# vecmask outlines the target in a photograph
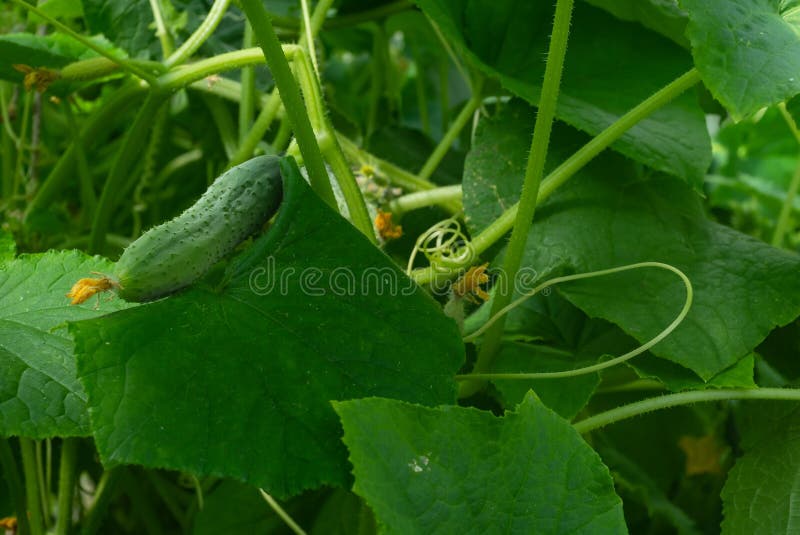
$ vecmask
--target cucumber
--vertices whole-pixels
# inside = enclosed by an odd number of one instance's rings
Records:
[[[282,198],[281,158],[276,156],[259,156],[232,168],[217,178],[197,202],[176,218],[150,229],[125,249],[115,266],[113,279],[118,295],[127,301],[144,302],[153,300],[175,292],[189,285],[204,275],[212,266],[229,253],[242,241],[258,229],[275,214]]]

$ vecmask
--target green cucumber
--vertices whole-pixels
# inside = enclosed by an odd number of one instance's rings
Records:
[[[282,198],[281,158],[276,156],[259,156],[232,168],[217,178],[197,202],[176,218],[150,229],[125,249],[115,266],[113,279],[119,296],[127,301],[146,302],[168,295],[189,285],[204,275],[212,266],[229,253],[242,241],[252,234],[275,214]]]

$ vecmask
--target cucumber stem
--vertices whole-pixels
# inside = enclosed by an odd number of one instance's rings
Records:
[[[555,14],[541,94],[518,210],[514,223],[511,237],[497,284],[490,315],[494,317],[511,302],[514,284],[508,284],[515,279],[522,262],[530,229],[533,221],[554,118],[569,35],[574,0],[557,0]],[[485,373],[490,369],[493,358],[501,343],[505,322],[504,314],[486,333],[479,351],[473,372],[477,374]],[[461,392],[464,397],[476,391],[483,385],[483,381],[474,381],[461,384]]]
[[[312,188],[328,205],[336,209],[336,202],[322,155],[305,108],[301,94],[271,23],[268,14],[260,0],[241,0],[241,6],[252,26],[256,37],[259,42],[280,94],[288,117],[294,129],[295,135],[307,169]]]

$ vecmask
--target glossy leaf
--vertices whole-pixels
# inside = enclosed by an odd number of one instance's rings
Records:
[[[345,429],[344,441],[349,450],[355,477],[354,491],[365,498],[387,533],[415,534],[420,533],[626,533],[621,502],[615,493],[609,473],[597,455],[569,425],[529,394],[514,412],[508,412],[502,419],[478,410],[455,407],[428,408],[387,399],[365,399],[333,403]]]
[[[275,225],[232,262],[221,281],[214,279],[180,294],[126,312],[70,325],[76,338],[80,375],[88,391],[96,444],[105,464],[134,463],[230,477],[260,486],[279,498],[324,484],[345,485],[348,479],[345,451],[338,439],[341,430],[328,400],[381,395],[427,404],[454,402],[454,375],[463,361],[463,348],[455,324],[442,314],[440,307],[351,226],[322,203],[294,170],[285,182],[285,197]]]
[[[149,0],[82,0],[86,24],[91,32],[104,35],[118,46],[126,50],[133,57],[150,57],[157,48],[157,41],[155,24]]]
[[[577,3],[575,10],[557,109],[558,119],[595,136],[625,113],[689,69],[692,65],[688,54],[676,45],[636,24],[623,22],[587,4]],[[473,2],[457,0],[417,0],[418,5],[433,19],[450,42],[465,53],[488,76],[498,78],[509,91],[537,106],[553,17],[554,3],[523,0],[484,0]],[[671,102],[629,130],[612,148],[655,169],[673,174],[698,187],[710,161],[710,145],[703,115],[694,95],[687,93]]]
[[[638,22],[647,28],[663,35],[680,45],[688,48],[689,44],[685,34],[688,17],[678,6],[677,0],[585,0],[591,4],[606,10],[621,20]]]
[[[688,12],[690,21],[686,32],[691,43],[695,63],[707,86],[718,100],[738,119],[767,106],[789,99],[800,92],[800,21],[790,8],[783,13],[781,7],[791,3],[775,0],[680,0],[681,6]]]
[[[34,438],[44,438],[60,436],[85,436],[90,434],[85,392],[77,378],[71,337],[67,331],[66,322],[95,317],[101,313],[94,309],[95,299],[79,306],[72,306],[65,294],[79,278],[91,276],[92,271],[110,272],[111,264],[105,260],[75,252],[64,251],[35,255],[24,255],[0,265],[0,367],[3,371],[0,375],[0,436],[16,435]],[[103,312],[118,310],[128,305],[118,300],[102,303]]]

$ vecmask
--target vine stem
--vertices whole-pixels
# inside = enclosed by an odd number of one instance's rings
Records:
[[[247,66],[242,68],[241,77],[241,88],[239,106],[239,122],[238,127],[239,131],[237,151],[239,151],[253,125],[252,126],[255,109],[255,71],[254,66]],[[255,39],[251,25],[245,21],[243,40],[243,49],[251,48],[255,46]]]
[[[758,388],[754,389],[729,389],[690,391],[664,395],[635,402],[602,412],[575,423],[573,426],[579,433],[584,434],[616,422],[657,410],[700,402],[738,400],[771,400],[800,401],[800,389],[782,388]]]
[[[184,43],[163,62],[166,67],[172,67],[180,64],[186,61],[211,35],[215,30],[221,21],[230,3],[230,0],[215,0],[209,12],[200,25]]]
[[[790,183],[789,188],[783,201],[771,243],[775,247],[782,247],[784,241],[784,237],[788,228],[791,214],[795,198],[800,187],[800,159],[797,164]],[[778,108],[796,140],[800,145],[800,132],[794,119],[787,109],[785,103],[781,103]]]
[[[27,438],[20,437],[19,439],[25,482],[25,491],[27,503],[27,511],[29,518],[31,535],[42,535],[45,533],[44,528],[44,522],[41,498],[39,490],[37,470],[37,463],[34,440]],[[25,510],[20,513],[24,514]]]
[[[537,200],[537,205],[547,199],[555,190],[566,182],[600,153],[636,124],[696,84],[701,80],[699,72],[692,68],[625,114],[580,149],[547,176],[542,182]],[[519,203],[515,203],[472,240],[472,245],[477,255],[484,252],[503,237],[513,227],[519,208]],[[432,267],[415,269],[411,277],[420,285],[436,280],[440,275]]]
[[[520,200],[512,231],[491,309],[491,314],[493,318],[512,301],[513,287],[509,282],[514,280],[520,267],[534,216],[554,118],[569,35],[574,0],[558,0],[556,5],[552,35],[550,41],[541,94]],[[479,350],[473,372],[479,374],[486,372],[490,367],[495,354],[500,345],[505,323],[505,315],[500,315],[498,320],[488,329]],[[462,383],[461,392],[463,396],[476,391],[482,386],[482,381]]]
[[[173,53],[173,44],[171,36],[164,22],[160,0],[149,0],[156,27],[156,34],[160,42],[163,57],[166,58]]]
[[[285,108],[288,117],[293,127],[296,139],[304,160],[312,187],[323,200],[335,209],[336,202],[324,162],[298,87],[266,11],[261,0],[241,0],[241,5],[252,26],[256,37],[260,44]]]
[[[306,533],[279,504],[272,496],[262,489],[258,488],[260,493],[264,499],[273,510],[296,535],[306,535]]]
[[[474,83],[474,93],[460,112],[427,160],[417,175],[420,180],[429,180],[440,163],[458,136],[480,106],[482,101],[481,90],[481,81]]]
[[[300,49],[295,56],[296,73],[304,94],[309,117],[315,134],[320,141],[320,149],[331,168],[344,197],[352,223],[358,229],[373,243],[377,243],[373,225],[362,194],[349,166],[346,161],[334,132],[327,119],[324,103],[318,83],[305,51]]]
[[[393,200],[389,203],[389,211],[394,214],[398,215],[421,208],[433,205],[442,204],[460,203],[463,195],[461,185],[452,185],[408,194],[397,198]]]
[[[658,268],[670,271],[677,275],[684,284],[686,291],[686,297],[683,307],[673,321],[664,329],[649,341],[630,351],[618,357],[592,365],[576,369],[554,372],[516,373],[479,373],[455,376],[456,380],[478,379],[483,380],[504,380],[551,379],[573,377],[593,373],[625,362],[641,354],[650,349],[672,333],[680,324],[684,320],[690,309],[693,301],[693,289],[690,281],[686,275],[680,270],[671,265],[659,262],[642,262],[634,264],[603,270],[554,278],[539,285],[502,309],[478,330],[464,338],[464,342],[474,340],[483,332],[491,328],[492,324],[530,297],[555,284],[608,275],[641,268]]]
[[[152,87],[155,83],[155,77],[132,62],[118,57],[113,53],[105,49],[39,9],[36,6],[29,4],[23,0],[9,0],[13,3],[33,13],[60,31],[76,40],[88,48],[107,58],[128,72],[144,80]]]
[[[89,251],[93,254],[100,253],[105,245],[105,240],[113,210],[140,155],[142,148],[147,140],[147,134],[151,127],[158,111],[163,103],[168,98],[168,93],[156,92],[151,90],[124,139],[122,145],[115,158],[99,199],[93,219],[89,242]]]
[[[58,498],[58,515],[55,528],[55,535],[68,535],[72,521],[72,508],[76,483],[76,476],[77,448],[80,440],[76,438],[65,438],[62,442],[59,471]]]
[[[21,534],[31,533],[30,525],[26,511],[26,497],[18,467],[8,438],[0,438],[0,467],[4,476],[14,508],[16,512],[19,532]]]

